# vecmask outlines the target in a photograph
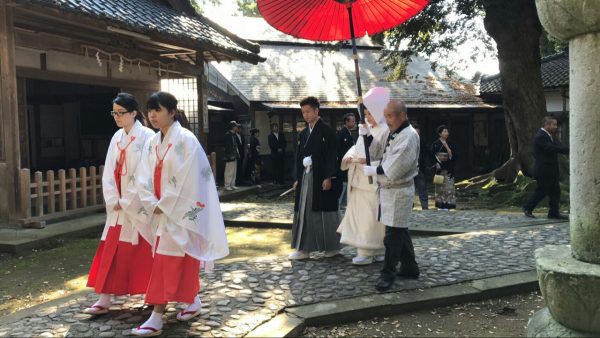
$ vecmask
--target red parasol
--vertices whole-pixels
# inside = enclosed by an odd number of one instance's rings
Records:
[[[364,117],[362,105],[362,92],[355,38],[364,36],[368,34],[372,35],[397,26],[415,15],[427,6],[430,0],[257,0],[258,8],[265,20],[273,27],[287,34],[299,38],[317,41],[329,41],[352,40],[353,56],[355,64],[359,109],[361,119],[364,123]],[[367,142],[364,142],[367,163],[370,164]]]
[[[258,8],[265,20],[275,28],[294,37],[316,41],[333,41],[350,40],[352,36],[350,18],[348,14],[349,8],[352,13],[352,21],[354,32],[354,36],[359,38],[368,34],[372,35],[393,28],[419,13],[429,2],[429,0],[257,0]]]

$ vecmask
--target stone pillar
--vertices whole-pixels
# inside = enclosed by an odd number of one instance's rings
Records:
[[[15,58],[15,43],[13,27],[13,8],[7,5],[7,0],[0,0],[0,223],[9,221],[17,218],[16,203],[16,195],[18,171],[20,167],[20,153],[17,94],[17,88]]]
[[[545,299],[547,307],[534,315],[528,326],[528,336],[598,336],[600,332],[600,211],[600,156],[597,151],[600,147],[600,94],[600,0],[535,0],[541,23],[550,34],[569,42],[570,74],[570,145],[570,200],[571,204],[570,223],[571,246],[553,246],[537,249],[535,255],[541,292]]]

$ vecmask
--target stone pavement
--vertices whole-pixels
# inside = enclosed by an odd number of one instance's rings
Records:
[[[500,229],[557,223],[561,222],[556,220],[550,220],[544,217],[533,219],[524,217],[522,213],[512,213],[483,210],[462,210],[448,211],[426,210],[413,210],[409,224],[411,229],[417,230],[424,229],[439,229],[468,231],[488,229]],[[293,202],[267,203],[231,202],[220,204],[226,221],[231,221],[253,223],[263,223],[270,222],[291,224],[293,217]]]
[[[292,262],[281,256],[252,258],[246,261],[217,264],[213,273],[201,274],[203,310],[202,315],[187,323],[178,323],[175,318],[176,308],[171,307],[166,315],[165,336],[200,336],[213,337],[245,335],[260,324],[272,318],[287,307],[375,294],[374,283],[382,265],[354,266],[349,262],[355,251],[351,248],[343,248],[343,256],[327,259],[315,255],[308,261]],[[533,270],[534,266],[533,252],[535,248],[551,244],[568,244],[568,223],[500,230],[485,230],[450,236],[415,239],[415,249],[423,275],[417,280],[398,280],[391,292],[403,290],[414,290]],[[15,322],[9,323],[0,319],[0,337],[19,336],[109,337],[127,335],[132,327],[140,325],[149,314],[150,308],[143,308],[142,297],[118,297],[113,305],[111,313],[94,318],[80,313],[83,308],[92,304],[96,297],[92,292],[79,298],[27,312]]]

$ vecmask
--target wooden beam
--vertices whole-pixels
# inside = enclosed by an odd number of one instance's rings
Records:
[[[20,166],[19,129],[18,116],[18,103],[15,58],[15,45],[13,27],[13,9],[7,5],[7,0],[0,0],[0,126],[0,178],[0,222],[7,222],[18,218],[17,211],[17,204],[18,178]]]
[[[154,91],[160,88],[159,82],[152,82],[132,81],[117,79],[107,79],[103,77],[98,77],[83,75],[51,71],[44,71],[37,69],[22,67],[17,67],[16,73],[21,77],[40,80],[65,82],[88,85],[92,84],[96,85],[112,87],[128,87],[146,90]]]
[[[52,34],[44,33],[34,33],[29,31],[25,31],[21,29],[16,29],[16,35],[17,46],[34,49],[42,51],[51,51],[49,50],[78,54],[82,54],[83,46],[90,45],[90,41],[76,40]],[[133,50],[124,49],[99,43],[93,46],[109,52],[122,54],[127,57],[133,59],[138,58],[149,61],[154,60],[159,60],[165,63],[174,63],[170,68],[170,72],[183,74],[191,76],[195,76],[200,72],[195,65],[175,59],[167,58],[160,58],[158,54],[145,53]]]

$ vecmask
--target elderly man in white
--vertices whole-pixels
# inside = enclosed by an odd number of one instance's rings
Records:
[[[403,277],[416,279],[419,275],[419,271],[415,256],[413,245],[408,228],[408,222],[414,199],[414,178],[418,173],[418,160],[420,144],[418,134],[408,121],[405,103],[399,100],[391,100],[384,110],[384,116],[389,129],[381,138],[374,138],[370,147],[370,151],[374,159],[381,159],[379,166],[364,166],[364,172],[366,176],[377,176],[379,188],[379,221],[386,226],[384,241],[385,251],[384,265],[376,286],[377,291],[385,291],[391,288],[396,275]],[[359,129],[359,134],[368,134],[368,130],[363,127]],[[401,263],[400,269],[396,271],[397,263]]]

